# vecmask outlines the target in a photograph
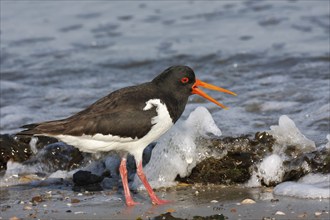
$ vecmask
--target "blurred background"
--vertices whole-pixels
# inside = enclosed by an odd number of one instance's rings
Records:
[[[199,105],[204,105],[209,109],[224,136],[239,136],[269,129],[271,125],[278,124],[278,120],[281,115],[288,115],[307,137],[315,141],[317,145],[327,142],[326,135],[330,133],[330,47],[329,0],[307,1],[248,1],[1,1],[1,35],[0,50],[1,54],[0,103],[0,132],[12,134],[18,131],[20,126],[29,123],[64,118],[82,109],[110,92],[123,87],[149,81],[163,70],[172,65],[187,65],[193,68],[198,78],[238,93],[237,97],[210,91],[206,91],[231,109],[226,111],[193,95],[183,116],[184,118]]]

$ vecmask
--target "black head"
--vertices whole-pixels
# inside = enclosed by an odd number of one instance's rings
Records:
[[[191,94],[192,96],[192,88],[196,80],[194,72],[190,67],[186,66],[172,66],[163,71],[163,72],[154,79],[153,78],[152,83],[156,84],[159,89],[171,94],[174,93],[176,97],[177,96],[185,97],[187,99]]]
[[[208,88],[209,89],[227,93],[233,95],[237,95],[235,93],[217,86],[206,83],[196,78],[194,71],[190,67],[186,66],[172,66],[165,70],[155,78],[151,82],[157,86],[159,91],[161,91],[165,94],[171,96],[179,102],[181,102],[185,105],[190,95],[195,94],[199,95],[216,104],[221,107],[226,108],[226,107],[208,95],[199,88],[200,87]]]

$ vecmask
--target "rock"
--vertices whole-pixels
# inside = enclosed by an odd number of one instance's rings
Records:
[[[71,198],[71,203],[79,203],[80,201],[80,200],[75,198]]]
[[[78,149],[60,142],[56,139],[51,137],[41,136],[37,137],[37,141],[35,145],[35,149],[32,150],[30,144],[31,136],[17,136],[5,134],[4,135],[0,134],[0,171],[6,170],[7,161],[11,160],[15,162],[30,164],[39,163],[46,165],[45,170],[47,167],[49,172],[53,172],[57,170],[69,170],[74,169],[80,166],[83,159],[84,158],[82,154]],[[37,155],[34,157],[35,153]]]
[[[311,170],[314,172],[326,173],[330,173],[330,153],[324,148],[319,151],[315,151],[308,153],[302,153],[298,154],[293,157],[291,157],[283,163],[285,167],[289,168],[285,174],[284,173],[283,181],[288,181],[297,180],[303,176],[311,172]],[[305,164],[308,166],[303,166],[301,165]]]
[[[298,218],[305,218],[309,215],[305,212],[301,214],[298,214]]]
[[[37,138],[36,145],[35,143],[36,150],[38,150],[42,149],[46,146],[50,144],[52,144],[57,142],[59,141],[55,138],[46,136],[39,136],[34,138]],[[32,136],[24,135],[16,135],[15,138],[17,138],[18,141],[22,143],[29,144],[31,141]]]
[[[42,202],[45,200],[41,197],[43,196],[38,195],[33,197],[32,196],[31,202],[35,204],[38,203]]]
[[[74,212],[74,214],[86,214],[86,212],[81,211],[78,211]]]
[[[45,166],[44,171],[47,167],[49,169],[45,171],[52,172],[54,172],[58,170],[72,170],[77,168],[81,166],[83,162],[84,157],[82,153],[76,148],[72,146],[66,144],[62,142],[55,142],[57,143],[50,144],[46,146],[41,150],[39,151],[37,156],[36,156],[35,160],[31,160],[26,163],[33,163],[38,162],[44,164]]]
[[[101,181],[105,178],[102,176],[100,176],[93,174],[89,171],[84,171],[80,170],[73,174],[73,181],[76,185],[80,186],[84,186],[88,185],[103,182]]]
[[[73,174],[73,181],[75,185],[73,186],[73,190],[76,191],[102,191],[103,189],[100,184],[103,181],[104,177],[105,176],[100,176],[90,173],[92,172],[86,171],[81,171],[81,170]]]
[[[317,211],[313,214],[318,217],[318,216],[322,215],[322,212],[318,211]]]
[[[275,215],[282,215],[282,216],[286,215],[284,212],[280,211],[276,211]]]
[[[11,135],[6,134],[2,135],[1,133],[0,138],[0,171],[8,169],[7,168],[7,163],[10,159],[16,162],[21,162],[25,161],[31,157],[32,153],[32,152],[28,143],[23,142]]]
[[[32,207],[30,206],[25,206],[24,205],[23,210],[32,210]]]
[[[9,205],[2,205],[0,208],[1,211],[3,212],[12,207]]]
[[[176,210],[172,208],[170,208],[165,211],[171,213],[173,212],[176,212]]]
[[[246,165],[244,162],[234,168],[233,167],[233,163],[237,160],[230,158],[231,155],[221,159],[216,159],[212,157],[206,159],[199,163],[192,171],[191,176],[183,178],[177,177],[176,180],[188,183],[199,183],[230,184],[237,182],[241,182],[242,183],[246,181],[250,178],[249,170],[248,169],[252,164]],[[240,155],[236,155],[237,157],[242,156]]]
[[[272,147],[275,142],[274,138],[267,133],[263,132],[264,133],[257,133],[254,139],[250,139],[249,137],[245,136],[235,138],[227,137],[220,139],[212,139],[207,149],[209,155],[224,155],[217,158],[213,157],[209,157],[198,163],[189,176],[184,178],[177,177],[175,180],[188,183],[206,183],[223,184],[244,183],[250,179],[251,175],[251,170],[256,161],[257,162],[261,161],[265,154],[272,152]]]
[[[253,200],[248,198],[243,200],[242,199],[241,204],[253,204],[257,203]]]

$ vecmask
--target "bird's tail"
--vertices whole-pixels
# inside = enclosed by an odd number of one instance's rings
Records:
[[[29,135],[27,136],[34,135],[54,135],[59,134],[65,129],[63,120],[59,120],[55,121],[50,121],[41,123],[37,123],[29,124],[23,126],[20,128],[26,129],[24,130],[19,132],[15,135],[23,135],[21,136]]]

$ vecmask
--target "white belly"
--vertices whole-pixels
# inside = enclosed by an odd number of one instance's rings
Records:
[[[150,131],[143,137],[139,139],[137,137],[133,139],[129,137],[123,138],[118,136],[98,134],[92,135],[75,136],[67,135],[60,135],[52,136],[68,144],[78,148],[82,151],[92,153],[103,152],[107,152],[113,150],[126,151],[135,156],[142,155],[143,150],[147,145],[156,140],[168,130],[173,124],[172,120],[165,104],[161,103],[159,99],[152,99],[147,101],[145,106],[143,110],[145,111],[150,109],[154,106],[156,106],[157,117],[156,116],[150,120],[153,125]]]

